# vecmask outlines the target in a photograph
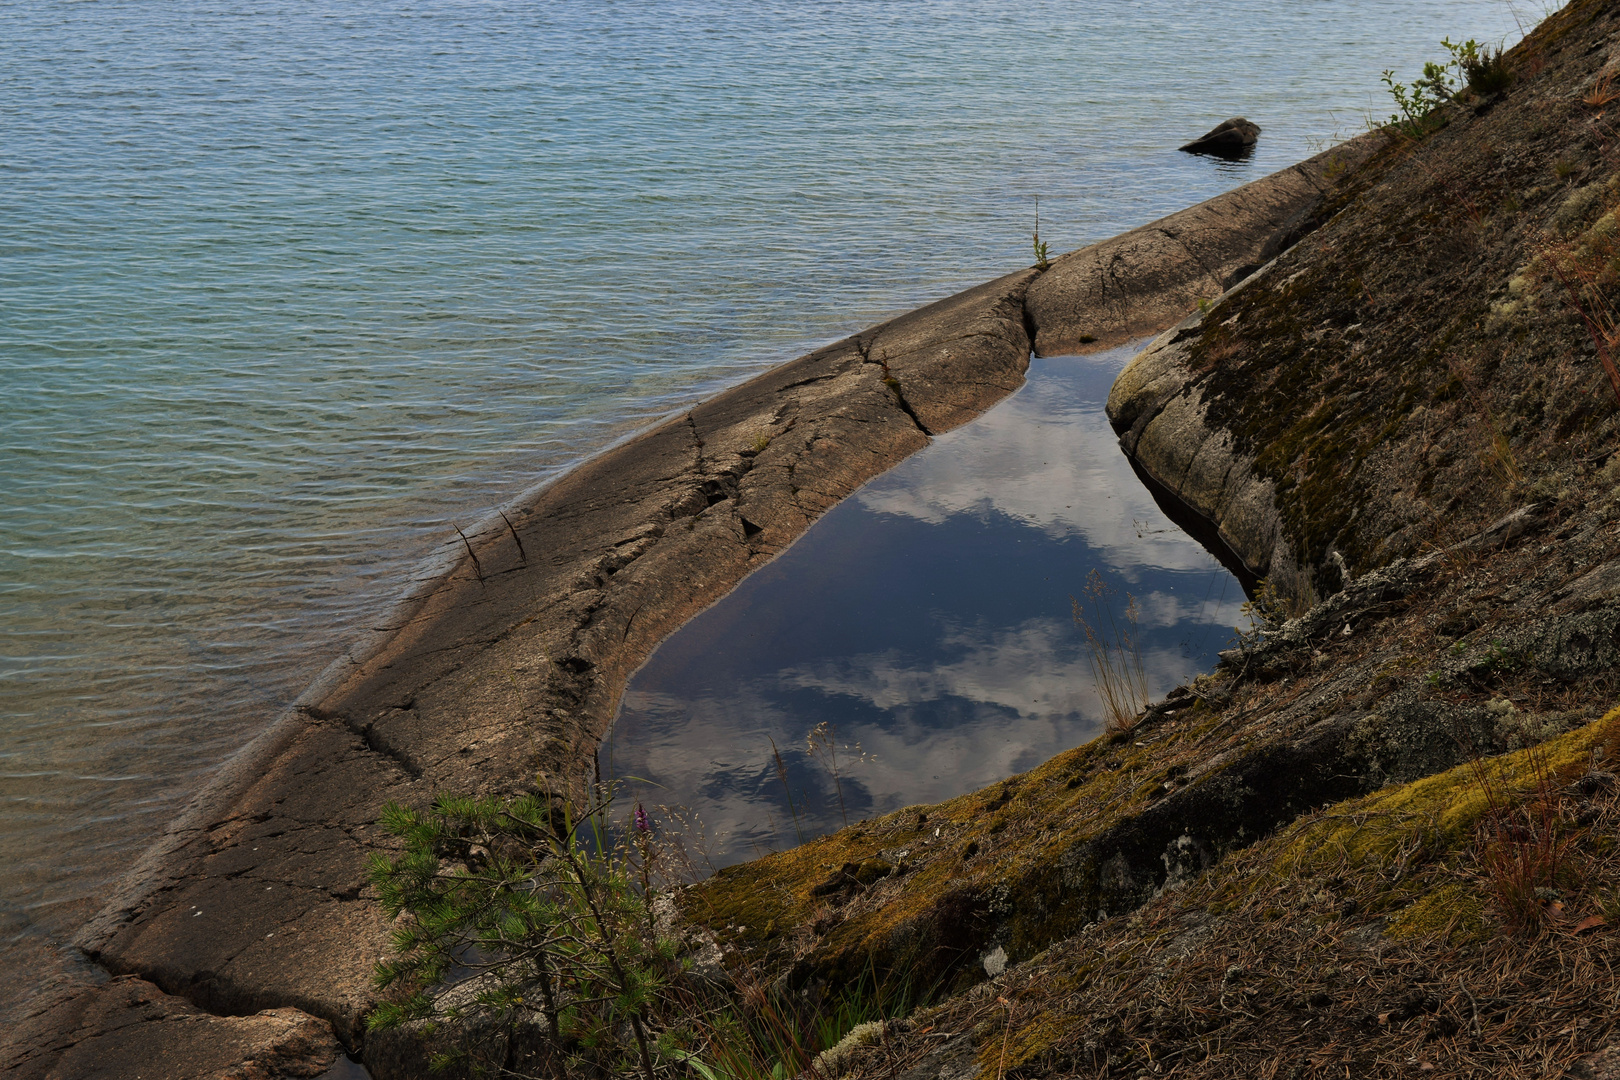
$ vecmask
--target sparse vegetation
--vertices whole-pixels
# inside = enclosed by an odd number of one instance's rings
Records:
[[[1435,111],[1466,93],[1481,96],[1497,93],[1507,88],[1512,82],[1512,73],[1505,63],[1500,48],[1483,47],[1473,39],[1454,44],[1447,38],[1440,42],[1451,58],[1443,62],[1426,62],[1421,76],[1413,81],[1410,87],[1394,81],[1393,69],[1385,69],[1381,78],[1398,110],[1384,125],[1414,138],[1421,138],[1438,126]]]
[[[645,1080],[654,1080],[659,1066],[690,1046],[693,1034],[670,992],[680,970],[674,942],[657,935],[645,893],[635,885],[652,879],[647,844],[609,845],[605,830],[606,803],[592,808],[582,821],[537,795],[506,801],[441,796],[429,812],[417,812],[393,802],[386,807],[382,825],[406,845],[402,854],[373,856],[369,869],[386,913],[399,920],[393,943],[399,957],[379,963],[375,983],[394,996],[373,1011],[367,1027],[380,1032],[411,1024],[434,1045],[434,1068],[462,1067],[475,1075],[501,1076],[598,1068],[638,1071]],[[646,831],[646,815],[638,806],[631,830]]]
[[[767,985],[745,966],[695,974],[690,953],[657,900],[684,862],[638,803],[615,838],[608,826],[609,801],[603,800],[577,819],[561,804],[532,795],[503,801],[442,796],[425,813],[390,803],[383,826],[405,844],[402,853],[372,856],[371,876],[388,914],[396,919],[395,958],[378,963],[376,983],[389,996],[367,1019],[371,1032],[407,1029],[427,1047],[433,1070],[479,1077],[695,1077],[701,1080],[781,1080],[792,1075],[819,1075],[814,1064],[854,1028],[899,1018],[914,1005],[909,983],[880,981],[871,971],[811,1009]]]
[[[1467,90],[1478,96],[1486,96],[1504,91],[1513,83],[1513,74],[1503,57],[1503,51],[1499,45],[1493,48],[1481,46],[1471,40],[1460,47],[1447,45],[1460,62],[1460,68]]]
[[[1613,298],[1620,279],[1620,246],[1616,246],[1620,231],[1616,224],[1615,211],[1611,209],[1588,230],[1575,239],[1549,239],[1542,245],[1539,262],[1559,285],[1569,306],[1583,325],[1606,375],[1616,401],[1620,404],[1620,368],[1616,365],[1615,352],[1620,345],[1620,322]]]
[[[838,757],[840,748],[835,727],[829,722],[824,721],[815,725],[806,737],[806,753],[826,770],[833,781],[841,816],[844,824],[848,825],[848,814],[843,795],[842,779]],[[852,749],[845,744],[846,762],[852,751],[857,761],[865,757],[858,744]]]
[[[1184,1076],[1208,1078],[1443,1075],[1518,1080],[1560,1074],[1574,1056],[1612,1038],[1620,989],[1613,932],[1620,804],[1610,767],[1617,720],[1613,715],[1531,753],[1524,752],[1482,765],[1487,780],[1470,764],[1310,814],[1179,889],[1167,889],[1131,917],[1104,920],[1046,951],[986,993],[970,994],[916,1014],[893,1052],[903,1054],[933,1030],[973,1030],[980,1076]],[[1541,818],[1550,797],[1566,861],[1555,891],[1535,885],[1524,931],[1506,935],[1491,859],[1492,844],[1538,844],[1515,833],[1516,821]]]
[[[1040,239],[1039,228],[1039,201],[1038,196],[1035,201],[1036,212],[1035,226],[1032,237],[1033,249],[1036,268],[1043,272],[1049,268],[1048,245]]]
[[[1084,603],[1071,596],[1072,618],[1085,635],[1088,662],[1103,705],[1106,730],[1113,732],[1129,730],[1152,698],[1140,650],[1137,627],[1138,611],[1134,597],[1128,594],[1122,618],[1116,617],[1112,600],[1115,592],[1096,569],[1092,569],[1083,592]]]

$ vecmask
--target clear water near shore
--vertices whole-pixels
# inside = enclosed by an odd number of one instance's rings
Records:
[[[1315,3],[1245,0],[1217,5],[907,0],[821,4],[668,0],[527,5],[485,0],[332,4],[0,1],[7,60],[0,68],[0,387],[0,591],[5,598],[0,687],[0,922],[12,934],[78,920],[208,773],[288,703],[450,529],[672,408],[869,322],[1028,263],[1034,195],[1054,253],[1108,236],[1302,158],[1379,106],[1381,68],[1414,73],[1441,37],[1514,35],[1512,11],[1495,0]],[[1185,157],[1171,148],[1236,112],[1265,127],[1256,157],[1242,165]]]

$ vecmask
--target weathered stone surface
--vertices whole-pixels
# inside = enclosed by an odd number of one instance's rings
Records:
[[[1261,131],[1261,127],[1242,117],[1235,117],[1224,121],[1202,136],[1180,147],[1180,151],[1226,157],[1239,156],[1254,145]]]
[[[1309,581],[1302,577],[1274,507],[1274,482],[1255,474],[1253,456],[1238,451],[1231,433],[1210,425],[1194,362],[1189,358],[1187,342],[1201,332],[1204,315],[1194,314],[1158,337],[1130,362],[1112,386],[1106,412],[1120,436],[1121,447],[1137,466],[1179,499],[1187,508],[1211,524],[1226,547],[1258,578],[1266,578],[1287,594],[1309,592]],[[1228,292],[1228,296],[1250,287],[1263,287],[1271,263]]]
[[[340,722],[308,717],[305,729],[213,827],[189,829],[171,855],[153,893],[135,897],[132,907],[109,909],[89,932],[104,935],[84,942],[93,956],[114,973],[137,973],[213,1012],[242,1014],[286,1005],[301,1008],[330,1022],[346,1042],[357,1042],[359,1017],[372,1000],[368,984],[371,967],[384,951],[387,932],[376,904],[362,900],[365,848],[381,841],[375,832],[379,806],[388,798],[408,798],[417,790],[409,773],[392,758],[373,752]]]
[[[1055,355],[1115,345],[1180,320],[1202,300],[1212,300],[1307,231],[1326,191],[1379,148],[1385,137],[1370,132],[1299,164],[1119,236],[1061,257],[1031,288],[1026,301],[1039,355]]]
[[[288,1080],[321,1076],[341,1053],[329,1024],[291,1008],[278,1008],[250,1016],[214,1017],[138,978],[122,978],[79,992],[54,994],[37,1003],[33,1011],[7,1031],[0,1045],[0,1071],[19,1080],[65,1080],[89,1076],[104,1080],[134,1080],[141,1077],[168,1080]]]

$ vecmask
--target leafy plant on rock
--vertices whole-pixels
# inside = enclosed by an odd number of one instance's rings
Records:
[[[1434,128],[1434,110],[1459,98],[1464,90],[1481,96],[1504,90],[1513,78],[1503,59],[1500,48],[1493,50],[1472,39],[1461,43],[1452,43],[1447,37],[1440,42],[1451,58],[1444,62],[1426,61],[1421,78],[1414,79],[1410,87],[1394,81],[1392,68],[1382,72],[1382,80],[1399,111],[1391,116],[1383,126],[1395,129],[1413,138],[1420,138]]]

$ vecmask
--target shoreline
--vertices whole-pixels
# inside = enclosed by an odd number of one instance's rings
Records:
[[[441,788],[510,794],[540,776],[565,793],[577,784],[631,674],[656,644],[799,536],[820,513],[945,430],[967,422],[1021,384],[1029,355],[1097,348],[1170,324],[1312,228],[1325,195],[1377,149],[1378,138],[1367,137],[1052,263],[1051,269],[1019,271],[888,321],[764,373],[635,436],[530,490],[468,532],[466,551],[443,550],[420,565],[384,623],[347,648],[276,721],[230,761],[142,858],[74,944],[110,974],[134,976],[193,1010],[228,1019],[269,1009],[294,1009],[325,1022],[353,1050],[370,1001],[369,968],[387,931],[365,894],[364,853],[378,842],[376,812],[384,800],[422,801]],[[52,1039],[53,1013],[110,991],[90,985],[59,989],[26,1023],[21,1053]]]

